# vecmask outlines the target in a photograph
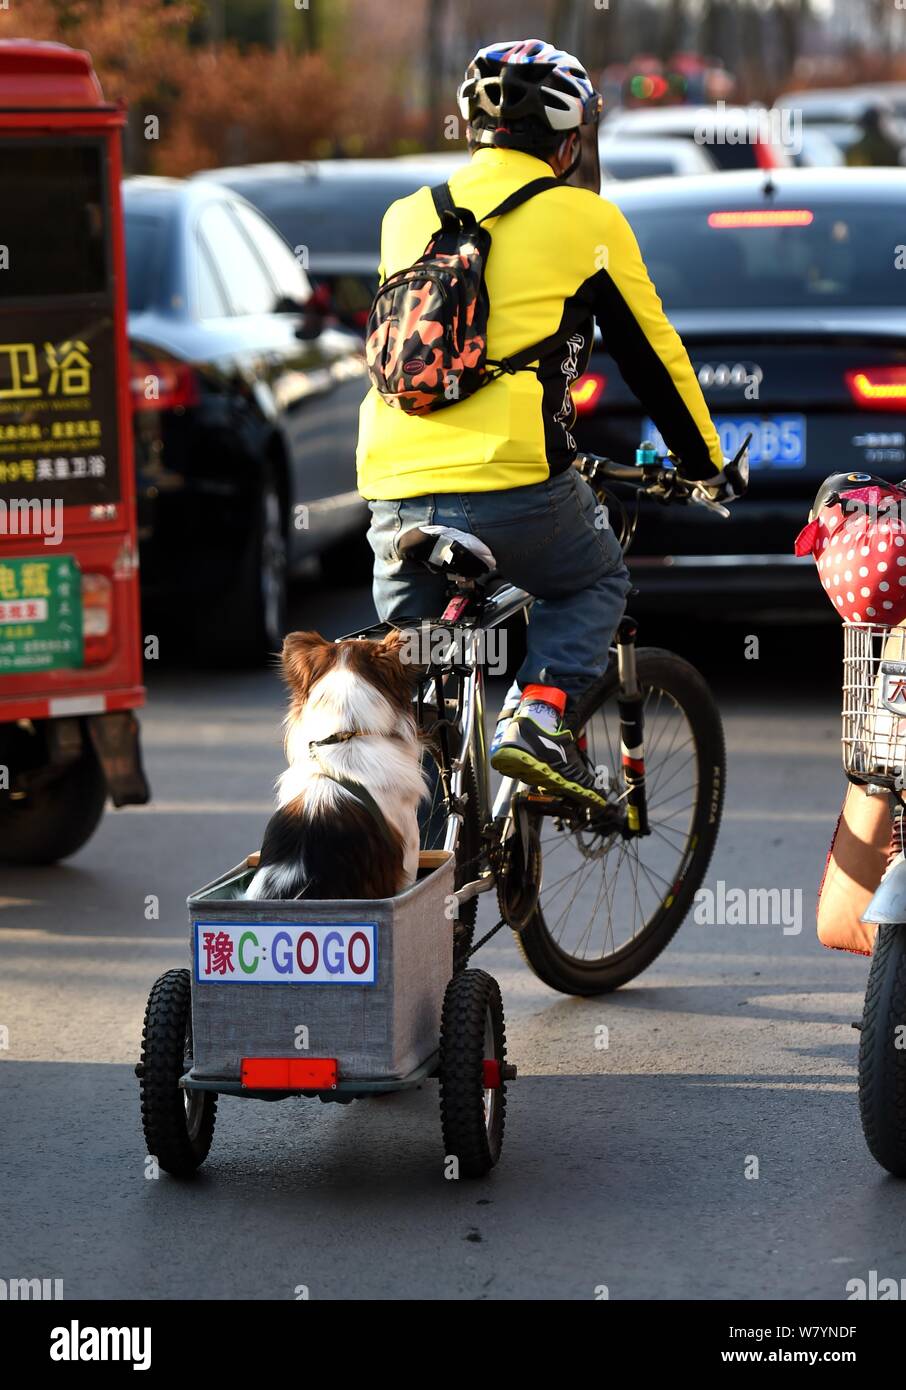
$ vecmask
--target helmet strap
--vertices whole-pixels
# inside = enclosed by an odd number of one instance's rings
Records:
[[[582,150],[581,139],[576,139],[576,153],[569,167],[557,176],[561,181],[566,182],[569,180],[580,164],[582,156]],[[567,136],[559,148],[569,139],[574,132],[570,132],[570,136]]]

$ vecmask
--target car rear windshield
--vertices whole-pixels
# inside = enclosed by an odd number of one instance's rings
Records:
[[[87,139],[38,138],[0,140],[0,187],[3,191],[0,209],[0,241],[7,249],[7,265],[0,276],[0,299],[48,298],[63,299],[76,295],[104,293],[107,289],[106,216],[101,142]]]
[[[773,209],[763,200],[744,207],[718,203],[690,208],[664,205],[626,208],[651,276],[668,311],[680,309],[870,307],[906,305],[906,216],[901,202],[862,201],[858,207],[799,204]],[[772,225],[763,219],[772,213],[793,215],[794,225]],[[748,213],[754,214],[747,225],[735,225]]]
[[[425,178],[413,175],[407,178],[368,181],[349,178],[297,180],[293,179],[262,185],[238,183],[234,186],[273,223],[293,248],[304,244],[312,256],[325,257],[331,253],[373,256],[376,267],[379,256],[381,223],[386,210],[392,202],[408,195],[424,184]],[[440,171],[433,182],[442,183],[444,176]]]
[[[154,303],[159,253],[165,221],[160,217],[148,213],[126,212],[125,221],[128,307],[131,312],[141,312]]]

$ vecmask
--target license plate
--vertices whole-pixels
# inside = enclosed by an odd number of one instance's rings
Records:
[[[335,924],[247,923],[195,922],[195,979],[200,984],[335,984],[372,985],[376,983],[376,923]]]
[[[77,562],[70,556],[50,556],[46,554],[0,560],[0,675],[78,668],[83,664],[81,577]]]
[[[748,434],[752,435],[749,450],[749,468],[778,470],[803,468],[806,463],[806,418],[799,414],[787,414],[763,418],[714,416],[713,421],[719,435],[723,454],[726,459],[734,457]],[[653,421],[645,420],[643,426],[643,439],[652,439],[661,454],[668,452],[666,446]]]

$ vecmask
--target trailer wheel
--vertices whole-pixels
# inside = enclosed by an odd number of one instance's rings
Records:
[[[107,795],[106,779],[93,747],[86,741],[81,755],[50,780],[29,790],[19,798],[7,792],[0,793],[0,859],[10,864],[27,865],[49,864],[72,855],[88,841],[101,819]]]
[[[137,1069],[140,1081],[142,1123],[149,1156],[155,1156],[160,1167],[175,1176],[189,1176],[203,1163],[211,1147],[216,1117],[217,1093],[185,1090],[179,1087],[179,1079],[192,1065],[191,989],[189,970],[175,969],[164,973],[152,987],[145,1012],[141,1060]]]
[[[439,1063],[441,1118],[446,1157],[457,1159],[459,1175],[472,1178],[485,1176],[499,1159],[503,1140],[506,1105],[506,1051],[504,1015],[499,986],[491,976],[480,970],[464,970],[453,977],[446,990],[442,1016]]]

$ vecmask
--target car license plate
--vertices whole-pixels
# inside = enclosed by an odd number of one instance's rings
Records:
[[[784,414],[767,418],[718,416],[713,417],[725,459],[734,457],[748,434],[752,435],[749,451],[749,462],[752,469],[768,469],[775,470],[804,468],[806,461],[806,418],[799,414]],[[662,454],[667,452],[666,445],[652,420],[644,420],[642,439],[651,439]]]
[[[371,985],[376,984],[376,924],[260,923],[220,923],[195,921],[195,979],[200,984],[338,984]]]
[[[0,559],[0,675],[80,668],[83,663],[81,576],[75,558],[45,555]]]

